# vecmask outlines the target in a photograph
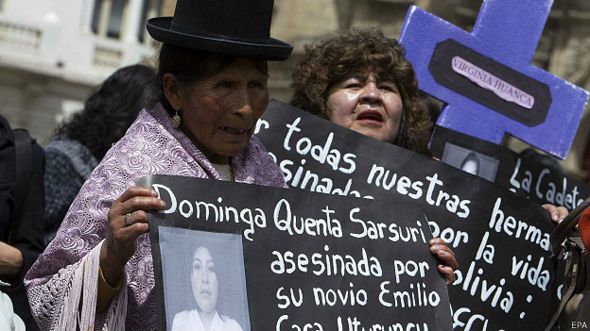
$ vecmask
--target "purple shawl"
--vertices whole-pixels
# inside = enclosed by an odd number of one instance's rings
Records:
[[[97,258],[88,258],[89,252],[105,239],[108,224],[107,213],[112,203],[139,177],[158,174],[220,179],[218,173],[207,159],[182,132],[171,127],[170,118],[161,105],[157,105],[154,109],[141,112],[124,137],[112,147],[84,184],[69,210],[55,238],[31,268],[25,278],[32,312],[42,330],[57,329],[71,307],[76,313],[80,295],[73,284],[79,279],[91,279],[90,284],[81,288],[83,305],[94,307],[95,292],[86,293],[96,278]],[[124,300],[126,307],[125,329],[130,330],[157,330],[157,315],[154,288],[154,278],[149,236],[143,235],[138,238],[136,252],[125,266],[125,283],[120,292],[125,292],[112,301]],[[282,173],[256,137],[252,138],[246,150],[231,158],[235,181],[277,187],[286,187]],[[101,329],[106,316],[96,316],[94,329]],[[111,328],[117,330],[121,325]],[[93,315],[90,320],[95,320]]]

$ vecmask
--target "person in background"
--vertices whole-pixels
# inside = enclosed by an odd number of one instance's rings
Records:
[[[80,189],[54,239],[30,270],[25,279],[32,311],[42,330],[81,330],[98,329],[142,331],[159,329],[153,264],[150,243],[147,210],[164,210],[165,204],[152,189],[135,186],[135,180],[148,175],[174,175],[230,181],[276,187],[286,187],[282,172],[258,139],[252,136],[257,121],[267,108],[269,101],[267,60],[286,60],[292,51],[292,45],[270,37],[270,27],[273,0],[177,0],[174,17],[158,17],[147,20],[147,30],[153,38],[163,43],[159,55],[155,104],[149,109],[141,112],[122,138],[111,148]]]
[[[131,65],[117,70],[104,81],[85,101],[83,110],[77,113],[70,119],[61,123],[51,141],[45,148],[46,162],[44,183],[46,204],[44,217],[45,229],[44,239],[46,245],[53,239],[65,215],[81,186],[104,156],[113,143],[120,139],[145,105],[149,97],[149,92],[155,76],[155,71],[150,67],[143,65]]]
[[[295,67],[292,74],[292,86],[294,90],[291,104],[340,125],[375,139],[397,145],[425,155],[431,155],[427,146],[432,126],[432,121],[418,89],[418,83],[411,65],[405,57],[403,48],[396,40],[387,38],[377,29],[355,29],[307,46],[302,57]],[[454,271],[458,266],[454,253],[441,238],[434,238],[429,242],[431,251],[441,262],[438,266],[439,271],[451,283],[454,279]]]
[[[31,314],[23,281],[24,276],[45,247],[43,243],[43,225],[42,221],[44,206],[44,188],[43,184],[44,158],[43,149],[31,138],[26,130],[18,129],[13,130],[8,122],[4,117],[0,116],[0,293],[0,315],[2,330],[22,330],[25,326],[29,330],[37,330],[36,324]]]

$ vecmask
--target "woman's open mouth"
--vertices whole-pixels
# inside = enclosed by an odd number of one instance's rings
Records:
[[[229,134],[236,135],[242,135],[244,134],[249,130],[237,128],[232,127],[220,126],[219,129]]]
[[[356,118],[357,121],[368,122],[382,123],[383,121],[383,117],[380,112],[373,110],[366,110],[359,113],[359,114]]]

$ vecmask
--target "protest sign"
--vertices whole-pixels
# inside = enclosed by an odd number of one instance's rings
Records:
[[[304,191],[175,176],[151,176],[142,179],[142,184],[151,186],[167,204],[166,210],[149,215],[150,235],[160,309],[160,323],[170,330],[171,326],[199,319],[197,311],[216,312],[221,316],[219,323],[239,325],[242,330],[327,330],[350,331],[373,330],[451,330],[451,322],[446,285],[426,242],[431,238],[423,213],[411,204],[390,203],[311,193]]]
[[[590,186],[565,174],[556,160],[550,156],[541,154],[531,149],[516,153],[502,146],[497,145],[441,127],[437,127],[432,137],[430,148],[434,156],[449,164],[461,169],[470,153],[476,153],[480,167],[479,176],[489,180],[508,190],[527,197],[541,204],[548,203],[564,207],[571,211],[590,195]],[[486,177],[483,169],[485,164],[493,164],[487,167],[497,169],[493,177]]]
[[[395,202],[400,200],[412,204],[417,203],[426,216],[433,235],[444,239],[455,252],[460,265],[457,280],[449,290],[453,313],[453,325],[456,330],[482,329],[497,330],[542,329],[550,313],[550,304],[556,292],[551,288],[553,274],[549,254],[549,236],[552,226],[547,214],[538,204],[515,195],[487,181],[426,157],[384,142],[377,141],[280,102],[274,99],[259,122],[257,134],[283,171],[290,186],[316,192],[381,200],[403,208],[404,204]]]
[[[570,148],[588,98],[588,92],[530,64],[554,0],[484,0],[472,31],[467,32],[417,7],[411,6],[404,21],[400,35],[400,41],[406,50],[406,56],[413,66],[420,84],[420,89],[447,104],[437,120],[437,125],[497,144],[502,142],[506,134],[516,137],[552,155],[564,159]]]

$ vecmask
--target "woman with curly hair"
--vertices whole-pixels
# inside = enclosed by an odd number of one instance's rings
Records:
[[[301,59],[296,66],[292,75],[294,93],[291,104],[343,126],[381,141],[389,142],[422,154],[429,154],[427,147],[432,121],[419,93],[417,80],[411,65],[405,57],[405,53],[401,45],[394,39],[386,38],[381,31],[373,29],[362,29],[338,34],[331,38],[307,46]]]
[[[306,46],[302,57],[296,65],[292,74],[292,85],[294,92],[291,104],[342,126],[378,140],[394,144],[421,154],[431,155],[427,146],[432,126],[432,122],[424,95],[418,90],[418,82],[411,64],[405,57],[404,48],[394,39],[386,38],[381,31],[374,29],[357,29],[337,34],[330,38]],[[440,261],[439,270],[446,278],[448,282],[454,279],[453,270],[457,268],[457,262],[453,253],[440,238],[435,238],[430,241],[430,250]],[[550,213],[552,220],[556,223],[568,214],[565,208],[547,204],[542,206]]]
[[[58,127],[54,136],[45,149],[46,163],[44,180],[46,205],[45,210],[45,244],[52,240],[64,217],[81,186],[114,143],[120,139],[145,105],[152,82],[155,78],[155,71],[151,68],[144,65],[131,65],[118,70],[110,76],[89,96],[85,102],[83,110],[75,114],[70,120],[62,122]]]
[[[331,38],[306,46],[303,56],[294,69],[292,76],[294,92],[291,104],[342,126],[378,140],[395,144],[422,154],[429,154],[427,146],[432,122],[418,89],[418,83],[411,65],[405,57],[403,48],[396,40],[387,38],[380,31],[373,29],[364,29],[340,33]],[[441,262],[438,266],[439,272],[451,283],[454,279],[454,271],[458,266],[454,253],[441,238],[434,238],[429,242],[431,251]]]
[[[427,144],[432,124],[427,108],[419,94],[418,83],[411,64],[406,60],[402,46],[394,39],[386,38],[381,31],[373,29],[363,29],[344,32],[314,44],[306,46],[303,56],[296,65],[292,75],[294,92],[291,104],[340,125],[375,139],[397,145],[425,155],[429,155]],[[449,282],[454,280],[453,271],[458,268],[454,253],[441,238],[435,238],[430,241],[430,250],[440,261],[438,268]]]

